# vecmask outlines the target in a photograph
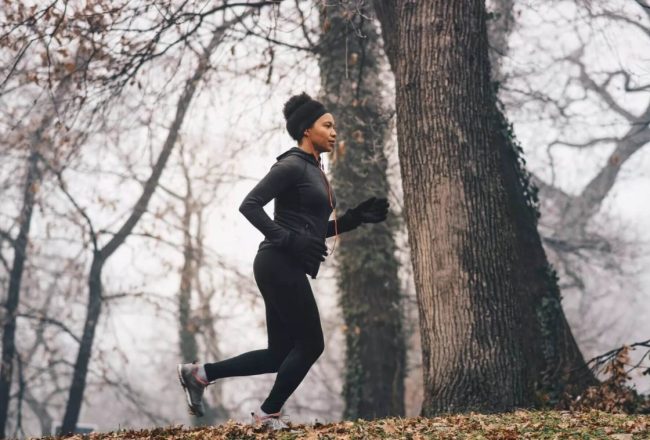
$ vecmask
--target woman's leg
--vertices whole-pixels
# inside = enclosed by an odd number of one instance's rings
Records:
[[[273,296],[270,292],[274,287],[267,282],[258,282],[258,286],[262,294],[265,304],[266,322],[268,339],[267,348],[248,352],[229,359],[214,363],[208,363],[204,365],[207,378],[209,382],[225,377],[246,376],[277,372],[280,365],[293,347],[293,340],[286,327],[280,318],[273,304],[269,303],[269,297]],[[255,256],[254,269],[259,272],[262,265],[265,272],[273,272],[282,278],[287,278],[295,275],[294,271],[284,265],[275,265],[278,261],[264,258],[264,251]]]
[[[265,301],[266,317],[268,340],[268,348],[248,352],[229,359],[214,363],[206,363],[204,366],[207,378],[209,382],[222,378],[229,377],[254,375],[277,372],[280,365],[293,346],[293,342],[280,322],[279,318],[275,313],[272,307]]]
[[[268,348],[249,352],[227,360],[205,365],[208,382],[224,377],[241,376],[277,372],[276,381],[268,397],[262,405],[262,409],[266,414],[277,413],[305,377],[310,368],[324,350],[324,342],[318,309],[307,277],[294,259],[281,251],[270,248],[258,252],[254,262],[254,272],[256,281],[265,301],[268,336]]]
[[[294,259],[279,251],[266,253],[256,266],[256,279],[268,303],[274,310],[273,319],[279,318],[280,325],[273,328],[282,328],[284,334],[288,335],[294,343],[279,367],[274,385],[269,395],[260,408],[267,414],[279,412],[286,401],[302,381],[313,364],[324,350],[324,341],[317,304],[306,276]],[[280,273],[276,272],[278,259],[283,259],[288,266]],[[269,262],[265,264],[266,260],[272,260],[275,264]]]

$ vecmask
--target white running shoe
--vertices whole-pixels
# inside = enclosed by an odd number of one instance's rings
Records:
[[[199,364],[195,363],[178,364],[177,369],[179,380],[185,392],[190,414],[200,417],[204,415],[203,411],[202,398],[204,392],[209,383],[201,378],[198,374]]]
[[[266,415],[258,415],[254,412],[250,412],[253,420],[252,423],[253,426],[261,426],[271,430],[275,430],[290,429],[289,425],[286,424],[290,421],[288,415],[284,415],[280,412]]]

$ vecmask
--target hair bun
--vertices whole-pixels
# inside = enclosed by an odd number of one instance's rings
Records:
[[[328,112],[322,103],[311,98],[307,93],[304,92],[299,95],[292,96],[284,105],[283,111],[286,121],[286,127],[291,137],[297,141],[301,140],[306,129],[313,125],[318,118]]]
[[[295,95],[290,98],[284,105],[283,112],[285,119],[287,121],[294,111],[303,104],[307,102],[313,100],[307,93],[303,92],[299,95]]]

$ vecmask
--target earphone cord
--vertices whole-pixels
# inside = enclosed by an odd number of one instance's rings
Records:
[[[316,155],[314,150],[313,154],[316,160],[319,165],[319,169],[324,179],[328,192],[329,202],[334,214],[335,238],[334,244],[331,250],[328,255],[331,255],[334,251],[338,238],[338,232],[337,219],[336,212],[333,205],[332,196],[329,182],[324,172],[322,163]]]

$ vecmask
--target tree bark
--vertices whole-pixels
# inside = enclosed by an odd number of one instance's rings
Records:
[[[343,392],[345,407],[343,417],[347,419],[369,419],[404,415],[404,383],[406,368],[406,345],[402,321],[403,317],[394,232],[399,222],[390,216],[386,222],[364,225],[339,237],[340,244],[337,248],[337,281],[345,325],[346,349]],[[378,31],[371,17],[375,14],[365,2],[355,0],[321,8],[320,20],[322,29],[319,62],[321,73],[322,101],[335,118],[339,143],[331,159],[333,182],[339,202],[336,212],[340,213],[371,196],[383,197],[388,195],[387,161],[383,148],[389,136],[388,113],[381,96],[383,85],[379,79],[381,56]]]
[[[419,307],[423,355],[424,393],[422,415],[429,416],[445,412],[475,410],[484,412],[505,411],[534,402],[534,393],[525,363],[525,351],[517,332],[523,325],[518,287],[513,276],[521,268],[515,256],[516,242],[515,228],[507,212],[507,194],[500,176],[500,152],[491,145],[495,100],[491,92],[484,4],[479,1],[458,3],[439,1],[426,2],[375,1],[382,26],[388,56],[395,74],[399,154],[403,183],[404,199]]]
[[[468,4],[442,1],[397,3],[388,1],[376,1],[388,56],[396,78],[399,152],[403,181],[406,211],[419,305],[424,368],[425,396],[422,415],[460,410],[501,411],[539,403],[535,391],[547,376],[561,377],[556,368],[560,362],[563,372],[578,370],[584,374],[584,362],[562,312],[554,273],[548,264],[536,228],[536,213],[528,203],[532,196],[522,182],[522,171],[508,127],[498,109],[490,81],[484,4],[477,0]]]

